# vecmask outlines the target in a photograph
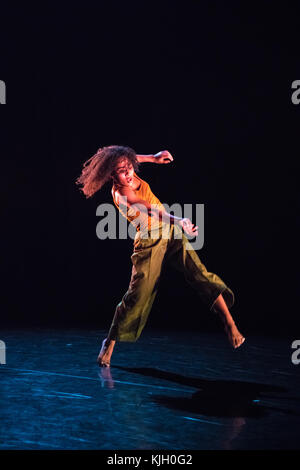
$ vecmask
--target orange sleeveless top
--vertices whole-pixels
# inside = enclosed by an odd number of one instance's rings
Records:
[[[135,226],[137,231],[145,231],[161,227],[161,223],[156,217],[152,217],[131,207],[126,207],[121,204],[121,208],[117,202],[115,194],[116,189],[114,184],[111,191],[114,203],[123,216],[131,223]],[[140,185],[138,189],[134,190],[135,194],[141,199],[156,207],[163,207],[162,203],[159,200],[152,192],[150,187],[147,182],[143,180],[134,172],[134,176],[140,181]]]

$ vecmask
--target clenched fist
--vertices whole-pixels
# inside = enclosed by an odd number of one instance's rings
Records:
[[[169,163],[173,161],[173,158],[170,152],[166,150],[159,152],[158,153],[154,155],[154,162],[160,164],[165,164]]]

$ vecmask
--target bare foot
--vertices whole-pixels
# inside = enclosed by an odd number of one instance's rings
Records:
[[[107,343],[107,338],[105,338],[102,343],[102,346],[97,359],[97,362],[100,367],[110,367],[110,361],[112,353],[114,348],[115,342],[115,340],[111,340]]]
[[[234,349],[236,349],[242,345],[244,343],[245,339],[241,333],[238,330],[235,324],[231,325],[229,325],[225,327],[225,330],[227,334],[230,344],[232,345]]]

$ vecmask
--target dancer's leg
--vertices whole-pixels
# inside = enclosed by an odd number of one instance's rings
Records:
[[[182,232],[182,237],[178,239],[172,238],[166,258],[168,263],[178,270],[183,272],[186,280],[197,292],[204,303],[212,310],[212,309],[218,313],[224,324],[228,338],[233,347],[236,348],[242,344],[245,340],[238,330],[229,311],[234,302],[234,295],[231,290],[218,275],[208,271],[199,258],[197,254],[193,249],[186,236]],[[174,227],[174,234],[178,231],[178,227]]]
[[[124,341],[133,342],[137,340],[141,333],[145,325],[157,292],[158,283],[167,246],[167,240],[162,238],[156,239],[147,238],[149,239],[139,239],[134,245],[134,251],[131,257],[132,263],[132,270],[129,288],[116,308],[114,317],[107,338],[103,342],[98,358],[99,365],[106,366],[110,364],[111,357],[116,341]]]
[[[112,354],[116,341],[111,339],[110,338],[109,336],[103,340],[100,352],[99,353],[97,360],[99,366],[104,367],[109,367]]]
[[[242,335],[237,328],[233,319],[229,311],[221,293],[214,303],[212,308],[219,316],[224,325],[225,332],[226,332],[230,343],[235,349],[239,347],[245,340],[245,339]]]

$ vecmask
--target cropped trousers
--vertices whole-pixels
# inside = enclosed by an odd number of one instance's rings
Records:
[[[216,299],[221,293],[229,309],[234,303],[234,294],[218,275],[208,271],[198,256],[180,227],[172,224],[168,229],[168,236],[155,236],[144,238],[142,232],[137,232],[133,243],[134,247],[131,257],[132,265],[131,277],[128,289],[121,301],[116,307],[109,333],[110,338],[119,341],[133,342],[138,339],[146,323],[156,296],[162,269],[166,267],[171,267],[183,273],[185,279],[190,286],[195,289],[203,303],[211,310]]]

